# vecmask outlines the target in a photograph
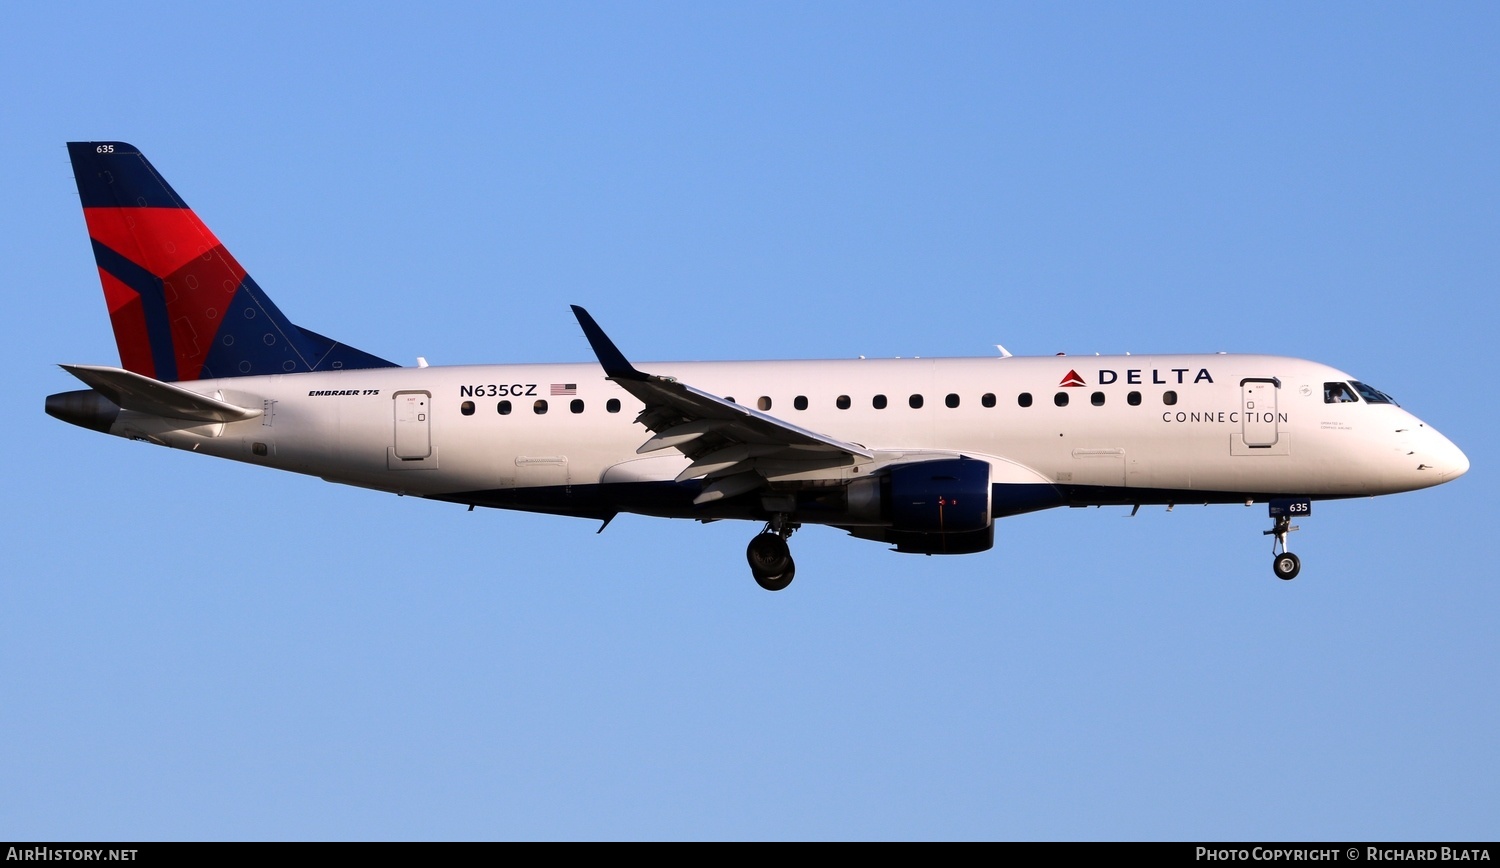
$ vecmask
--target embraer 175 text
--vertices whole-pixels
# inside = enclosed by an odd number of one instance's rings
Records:
[[[699,520],[742,519],[766,523],[746,551],[754,579],[767,590],[784,589],[795,573],[786,539],[803,524],[828,525],[908,553],[961,554],[991,549],[998,518],[1060,506],[1268,502],[1275,575],[1291,580],[1301,564],[1285,547],[1292,520],[1310,514],[1311,501],[1402,492],[1437,485],[1466,473],[1470,462],[1455,445],[1377,390],[1332,367],[1292,358],[1252,354],[942,359],[631,363],[584,309],[572,308],[599,363],[404,368],[291,323],[137,149],[119,141],[67,145],[121,359],[121,367],[64,365],[90,388],[48,396],[45,410],[59,419],[106,433],[380,490],[464,504],[591,518],[607,522],[620,512]]]

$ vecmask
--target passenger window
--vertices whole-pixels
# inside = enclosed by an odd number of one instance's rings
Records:
[[[1163,403],[1169,406],[1177,404],[1177,392],[1170,390],[1163,393]]]
[[[909,398],[909,406],[913,409],[920,409],[923,405],[923,396],[919,394],[912,394]]]
[[[794,408],[799,411],[806,410],[808,406],[808,399],[804,396],[799,395],[794,398]]]
[[[1353,391],[1347,384],[1340,382],[1326,382],[1324,386],[1324,402],[1328,404],[1339,403],[1353,403],[1358,401]]]
[[[470,416],[474,414],[475,410],[474,402],[470,401],[464,401],[461,405],[461,413],[466,416]]]
[[[772,398],[765,396],[761,396],[757,401],[757,408],[763,412],[768,411],[772,408]]]
[[[606,409],[608,413],[618,413],[621,408],[621,402],[617,399],[611,398],[606,403]]]
[[[949,408],[957,408],[960,404],[960,398],[958,394],[954,393],[949,393],[945,399],[945,405]]]
[[[1127,403],[1131,406],[1139,406],[1142,401],[1141,393],[1137,391],[1133,391],[1127,394]]]
[[[507,400],[502,400],[497,405],[497,412],[501,415],[507,415],[511,413],[512,407],[511,402]]]
[[[570,402],[570,411],[575,414],[580,414],[584,412],[585,407],[584,402],[580,399],[575,399]]]
[[[1057,407],[1066,407],[1069,402],[1069,395],[1065,392],[1057,392],[1054,397],[1054,402]]]
[[[545,399],[540,399],[536,401],[535,400],[533,408],[535,414],[540,415],[545,414],[548,409],[548,403]]]
[[[996,396],[992,393],[985,393],[981,399],[982,406],[986,408],[992,408],[996,406]]]
[[[850,408],[852,403],[849,395],[839,395],[836,400],[836,407],[841,410],[846,410]]]
[[[1023,408],[1026,408],[1032,406],[1033,400],[1031,393],[1022,392],[1018,397],[1018,405]]]
[[[1105,394],[1101,391],[1092,392],[1091,399],[1091,403],[1095,406],[1103,406],[1105,403]]]
[[[887,399],[885,395],[881,394],[876,394],[872,400],[872,405],[874,409],[881,410],[886,408],[887,404]]]

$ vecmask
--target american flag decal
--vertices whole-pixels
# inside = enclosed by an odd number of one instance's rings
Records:
[[[551,396],[571,396],[576,395],[577,384],[551,384],[550,389]]]

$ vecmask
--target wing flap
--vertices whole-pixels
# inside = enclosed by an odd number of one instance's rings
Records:
[[[757,473],[746,472],[716,479],[705,485],[702,491],[693,501],[696,506],[736,496],[760,488],[765,482]]]
[[[702,419],[671,426],[657,433],[637,449],[637,454],[643,454],[668,448],[678,447],[725,427],[727,423],[721,420]]]

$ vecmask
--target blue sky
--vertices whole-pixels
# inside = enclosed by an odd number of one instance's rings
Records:
[[[775,4],[126,4],[82,2],[0,8],[0,141],[10,165],[1,274],[14,308],[0,323],[0,354],[14,379],[0,635],[0,838],[16,839],[788,839],[1494,839],[1500,812],[1496,500],[1492,341],[1500,265],[1500,10],[1489,4]],[[117,362],[63,144],[92,138],[138,144],[294,321],[408,365],[590,359],[567,305],[586,304],[632,357],[694,359],[993,354],[1236,351],[1306,356],[1343,368],[1390,394],[1466,449],[1474,468],[1455,484],[1395,497],[1319,504],[1291,540],[1305,567],[1294,583],[1272,578],[1264,507],[1059,510],[1002,521],[994,551],[956,558],[907,557],[815,527],[797,534],[798,581],[780,595],[757,589],[742,560],[752,526],[619,518],[600,536],[594,523],[424,503],[107,438],[44,416],[44,395],[77,387],[55,362]]]

